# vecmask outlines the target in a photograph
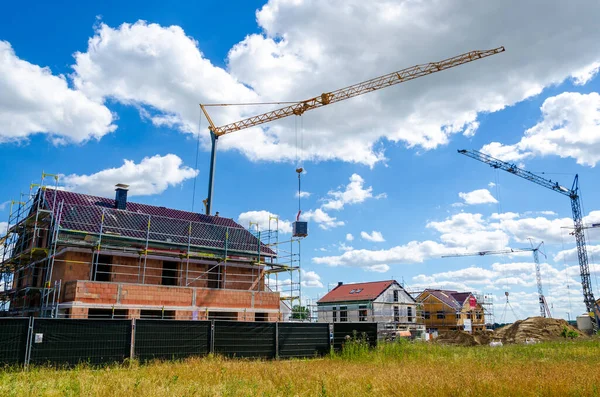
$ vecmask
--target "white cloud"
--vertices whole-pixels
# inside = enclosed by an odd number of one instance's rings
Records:
[[[531,218],[518,218],[518,214],[512,213],[495,214],[486,220],[481,214],[465,213],[458,213],[442,221],[434,221],[427,223],[427,227],[439,233],[437,240],[414,241],[386,249],[377,250],[357,249],[345,251],[340,255],[321,256],[313,258],[314,263],[332,266],[343,266],[367,269],[372,266],[381,265],[421,263],[432,258],[438,258],[445,255],[479,252],[483,251],[508,249],[511,242],[522,243],[529,247],[529,237],[535,242],[560,243],[562,233],[566,242],[573,242],[573,238],[560,227],[572,225],[572,221],[568,218],[549,220],[543,217]],[[600,211],[593,211],[583,219],[585,223],[595,223],[600,216]],[[593,235],[589,232],[589,240],[600,239],[600,229],[597,235]],[[531,255],[527,252],[512,254],[508,257]]]
[[[466,193],[460,192],[459,197],[464,200],[465,204],[470,205],[482,204],[493,203],[499,203],[492,195],[489,190],[485,189],[479,189]]]
[[[141,116],[160,126],[173,127],[185,132],[197,132],[198,103],[222,103],[310,98],[321,93],[418,63],[440,60],[469,50],[505,45],[508,50],[503,54],[351,100],[303,115],[305,144],[299,154],[303,159],[344,161],[373,165],[385,159],[381,141],[398,142],[408,147],[430,150],[446,144],[455,134],[474,135],[478,126],[477,113],[498,111],[539,93],[545,88],[573,76],[577,83],[587,82],[596,71],[600,56],[600,33],[596,27],[600,6],[595,2],[576,0],[577,4],[554,0],[546,5],[554,11],[539,19],[539,6],[515,0],[503,1],[499,6],[488,2],[473,3],[467,0],[435,3],[348,0],[332,2],[270,0],[257,14],[258,34],[250,34],[231,49],[225,61],[228,70],[216,67],[203,57],[198,43],[177,26],[166,27],[140,22],[113,27],[98,23],[85,51],[76,54],[72,77],[75,90],[68,91],[67,83],[57,83],[68,96],[81,96],[81,101],[69,101],[73,109],[87,108],[78,122],[56,128],[52,111],[42,111],[43,126],[26,123],[10,133],[21,137],[36,129],[56,130],[72,139],[81,139],[82,126],[86,127],[85,137],[99,137],[112,128],[110,112],[101,105],[102,101],[113,100],[138,108]],[[289,161],[295,159],[296,148],[293,123],[282,121],[238,133],[235,138],[223,137],[220,141],[221,150],[238,150],[252,160]],[[211,108],[212,119],[219,125],[265,110],[260,108]],[[46,87],[46,84],[14,84],[29,80],[12,77],[10,87]],[[58,97],[53,89],[45,89],[51,104]],[[64,109],[71,113],[71,106],[47,106],[46,109]],[[9,95],[9,103],[2,108],[11,109],[14,96]],[[555,28],[558,26],[578,26],[577,30]],[[27,109],[35,109],[36,104],[29,100]],[[407,37],[419,38],[415,40],[401,40]],[[534,47],[537,56],[530,56]]]
[[[328,194],[329,197],[322,206],[323,209],[328,210],[342,210],[346,204],[356,204],[364,202],[367,198],[373,198],[372,187],[364,188],[364,180],[359,174],[352,174],[350,178],[350,183],[345,186],[344,190],[334,191],[329,191]],[[377,199],[385,197],[385,194],[380,194],[374,197]]]
[[[594,63],[572,73],[572,75],[575,85],[584,85],[590,81],[600,70],[600,62],[594,62]]]
[[[367,266],[365,269],[365,270],[374,272],[379,273],[384,273],[388,271],[389,271],[390,267],[388,265],[384,264],[382,264],[378,265]]]
[[[303,269],[301,269],[302,281],[301,280],[302,287],[313,288],[323,288],[323,285],[321,281],[321,278],[316,272],[312,271],[306,271]]]
[[[265,210],[260,210],[258,211],[249,211],[241,213],[238,217],[238,223],[247,228],[249,228],[251,223],[258,226],[259,231],[274,230],[278,227],[280,232],[288,234],[292,232],[292,223],[286,220],[280,219],[278,215]]]
[[[311,196],[311,192],[301,191],[295,193],[296,198],[307,198]]]
[[[508,212],[504,213],[493,213],[490,217],[490,219],[497,220],[506,220],[518,218],[520,215],[517,213],[511,212]]]
[[[354,236],[350,233],[347,233],[346,236],[346,241],[352,241],[354,240]]]
[[[375,265],[404,264],[407,263],[419,263],[434,256],[440,256],[450,251],[448,248],[441,244],[433,241],[426,241],[422,242],[412,241],[407,244],[402,246],[397,246],[389,249],[375,250],[369,250],[363,249],[348,251],[339,256],[317,257],[313,258],[313,262],[317,264],[323,264],[331,266],[344,266],[362,268],[369,268]]]
[[[432,149],[447,143],[453,134],[471,135],[477,130],[477,112],[494,112],[541,92],[543,88],[558,83],[572,75],[581,80],[581,70],[589,70],[600,59],[600,33],[595,29],[600,5],[582,1],[577,1],[578,13],[573,13],[570,5],[556,0],[546,5],[554,11],[540,19],[538,6],[513,0],[502,2],[500,6],[486,2],[457,1],[436,3],[373,1],[367,3],[358,1],[330,2],[272,0],[257,13],[257,20],[264,33],[249,35],[231,50],[228,60],[231,73],[265,98],[308,97],[420,62],[435,60],[473,48],[486,48],[501,44],[507,47],[506,53],[397,87],[384,90],[306,115],[313,127],[306,132],[312,145],[308,151],[314,157],[324,159],[338,158],[348,161],[372,164],[385,158],[375,144],[383,137],[410,147]],[[288,124],[276,123],[271,127],[283,144],[289,142]],[[381,40],[381,36],[394,39],[395,51],[390,51],[389,41]],[[578,30],[556,29],[555,26],[578,26]],[[567,48],[567,54],[558,54],[555,48]],[[535,60],[530,56],[532,47],[536,49]],[[400,40],[406,37],[417,37],[417,40]],[[345,134],[336,134],[341,125]]]
[[[0,222],[0,237],[2,237],[6,234],[8,227],[8,223],[6,222]]]
[[[70,88],[66,78],[61,75],[53,75],[49,68],[32,64],[19,58],[9,43],[0,39],[0,143],[10,141],[21,141],[36,133],[46,134],[55,143],[64,143],[71,142],[80,143],[90,139],[98,139],[116,129],[111,112],[100,102],[91,100],[81,92]]]
[[[496,183],[492,182],[489,182],[488,185],[489,188],[492,188],[496,186]]]
[[[340,251],[344,251],[344,252],[348,251],[352,251],[354,248],[351,246],[347,246],[345,243],[341,242],[338,247]]]
[[[257,98],[253,92],[238,82],[224,70],[214,66],[202,55],[195,40],[186,35],[179,26],[164,27],[140,21],[134,24],[123,24],[116,29],[102,23],[97,26],[93,37],[89,39],[87,52],[76,52],[73,78],[75,87],[94,100],[101,101],[109,98],[138,108],[142,117],[149,120],[155,125],[176,128],[184,132],[197,132],[200,111],[198,103],[244,102],[253,101]],[[237,107],[209,108],[216,122],[227,116],[237,118],[243,115]],[[223,138],[221,148],[227,147],[227,140]]]
[[[578,261],[577,248],[563,250],[559,251],[556,255],[553,256],[553,260],[556,262],[565,262]],[[587,247],[587,252],[589,257],[599,256],[598,258],[600,261],[600,245],[589,245],[588,243]]]
[[[338,221],[336,217],[332,217],[321,209],[317,207],[317,209],[308,211],[301,214],[301,219],[305,221],[312,221],[318,224],[320,228],[325,230],[345,225],[344,221]]]
[[[106,169],[90,175],[79,175],[73,174],[65,176],[61,175],[60,181],[68,190],[100,195],[108,195],[113,194],[115,184],[122,183],[130,185],[129,190],[129,196],[153,195],[164,192],[168,187],[177,185],[188,179],[195,177],[198,172],[191,168],[182,165],[182,160],[177,155],[169,154],[163,156],[158,155],[143,158],[141,162],[136,164],[133,160],[124,160],[123,165],[117,168]]]
[[[0,211],[4,211],[8,206],[11,202],[9,199],[8,201],[7,201],[0,203]]]
[[[372,231],[372,233],[370,234],[364,231],[361,231],[361,238],[368,241],[373,242],[385,242],[385,240],[381,232],[377,231]]]
[[[483,147],[482,151],[500,159],[507,161],[521,160],[527,157],[555,155],[564,158],[573,158],[581,165],[595,166],[600,160],[600,94],[594,92],[587,94],[571,92],[566,92],[556,96],[547,98],[541,107],[542,115],[542,120],[534,126],[528,129],[520,141],[513,145],[503,145],[497,142],[492,143]]]

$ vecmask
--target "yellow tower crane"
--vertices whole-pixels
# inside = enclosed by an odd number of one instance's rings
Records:
[[[307,111],[355,97],[364,94],[438,72],[506,51],[502,46],[488,50],[478,50],[472,51],[440,61],[417,65],[333,91],[324,93],[320,95],[303,101],[295,102],[288,106],[251,117],[218,127],[213,122],[206,109],[207,106],[227,106],[235,104],[199,104],[208,122],[212,146],[209,176],[208,196],[204,201],[206,205],[206,214],[210,216],[213,202],[213,190],[216,156],[217,141],[220,136],[294,115],[299,116]]]

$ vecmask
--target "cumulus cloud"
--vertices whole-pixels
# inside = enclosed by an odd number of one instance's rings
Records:
[[[367,266],[365,269],[365,270],[374,272],[379,273],[384,273],[388,271],[389,271],[390,267],[388,265],[384,264],[382,264],[378,265]]]
[[[484,146],[481,150],[504,161],[521,160],[528,157],[553,155],[565,158],[573,158],[581,165],[595,166],[600,160],[600,94],[594,92],[587,94],[572,92],[566,92],[556,96],[547,98],[541,108],[542,120],[534,126],[528,129],[520,141],[513,145],[504,145],[494,142]]]
[[[139,108],[142,117],[149,120],[158,126],[168,126],[186,132],[198,132],[199,103],[231,102],[233,98],[241,103],[257,99],[255,94],[221,68],[215,66],[203,56],[196,41],[190,37],[178,26],[164,27],[156,24],[139,21],[133,24],[126,23],[114,28],[102,23],[95,27],[94,37],[89,38],[87,52],[76,52],[73,78],[75,87],[98,102],[109,98]],[[219,120],[223,116],[240,117],[241,113],[235,108],[210,108],[215,120]]]
[[[315,209],[307,211],[301,214],[301,219],[305,221],[312,221],[318,224],[320,228],[326,230],[344,225],[345,223],[342,221],[337,220],[337,218],[331,216],[325,212],[320,208]]]
[[[6,222],[0,222],[0,237],[4,236],[6,234],[8,227],[8,223]]]
[[[164,156],[157,155],[143,158],[139,164],[131,160],[125,160],[121,167],[106,169],[90,175],[61,175],[60,182],[64,184],[67,190],[99,195],[108,195],[113,194],[115,184],[120,183],[129,184],[129,196],[137,196],[158,194],[164,192],[168,187],[177,185],[188,179],[193,178],[197,175],[198,171],[183,165],[182,159],[172,153]]]
[[[574,238],[561,228],[572,225],[572,220],[568,218],[555,219],[551,220],[543,217],[529,218],[520,218],[519,214],[513,213],[494,214],[487,218],[480,214],[463,212],[452,216],[440,221],[432,221],[427,223],[426,227],[438,233],[437,240],[412,241],[386,249],[375,250],[357,249],[344,252],[340,255],[324,256],[313,258],[314,263],[332,266],[341,266],[354,267],[366,269],[371,266],[378,265],[404,264],[421,263],[429,259],[448,255],[509,249],[511,242],[517,243],[516,248],[520,248],[518,244],[526,244],[525,247],[529,247],[529,237],[535,242],[558,243],[574,243]],[[600,211],[593,211],[584,218],[584,223],[595,223],[600,216]],[[588,238],[591,242],[600,238],[600,231],[592,233],[593,229],[588,232]],[[510,254],[510,256],[528,256],[527,252]]]
[[[560,251],[553,256],[553,260],[556,262],[570,262],[578,260],[577,249],[575,246],[575,248],[563,250]],[[587,247],[587,252],[590,257],[596,256],[600,255],[600,245],[589,245],[588,243]]]
[[[555,12],[540,20],[538,7],[513,0],[496,7],[484,2],[475,5],[467,1],[427,4],[408,2],[391,3],[386,1],[364,2],[356,1],[332,2],[272,0],[257,13],[257,20],[264,33],[250,35],[232,49],[228,58],[231,73],[266,98],[308,97],[412,64],[463,52],[467,48],[487,48],[500,44],[506,45],[507,52],[480,62],[379,92],[306,116],[315,127],[310,133],[314,156],[372,164],[385,158],[374,144],[383,137],[410,147],[432,149],[447,143],[453,134],[473,135],[478,125],[477,112],[494,112],[538,93],[545,87],[559,82],[573,75],[581,80],[581,69],[589,70],[598,60],[599,35],[594,26],[599,12],[598,5],[580,1],[576,5],[584,10],[576,15],[563,3],[556,1],[549,5]],[[379,38],[419,37],[419,40],[395,40],[395,51],[389,51],[389,43]],[[280,123],[272,127],[283,141],[287,128]],[[553,26],[581,26],[577,32],[557,31]],[[557,55],[556,45],[569,47],[567,56]],[[344,134],[333,141],[329,138],[344,126]],[[322,28],[335,25],[337,34]],[[531,47],[536,49],[535,60],[530,55]],[[593,67],[585,76],[595,73]]]
[[[321,281],[321,278],[316,272],[312,271],[307,271],[303,269],[301,269],[302,281],[301,280],[302,287],[313,288],[323,288],[323,285]]]
[[[98,139],[116,129],[111,112],[99,101],[90,100],[82,91],[71,89],[65,76],[52,74],[49,68],[32,64],[18,57],[10,43],[0,40],[0,143],[10,141],[21,141],[34,134],[45,134],[55,143],[79,143],[92,139]]]
[[[369,234],[368,232],[362,231],[361,232],[361,238],[368,241],[373,242],[385,242],[385,240],[381,232],[377,231],[373,231]]]
[[[352,241],[354,240],[354,236],[350,233],[347,233],[346,236],[346,241]]]
[[[364,180],[359,174],[352,174],[350,178],[350,183],[345,186],[343,190],[333,191],[334,190],[328,192],[328,197],[322,207],[324,210],[342,210],[346,204],[356,204],[361,203],[370,198],[373,198],[372,187],[364,188]],[[377,199],[386,197],[385,193],[382,193],[374,197]]]
[[[279,228],[279,232],[287,234],[292,233],[292,223],[287,220],[280,219],[278,215],[265,210],[261,210],[257,211],[249,211],[241,213],[238,217],[238,223],[245,227],[249,228],[251,224],[257,226],[259,231],[272,230]],[[278,219],[278,222],[275,220]]]
[[[492,195],[489,190],[485,189],[479,189],[466,193],[460,192],[459,197],[464,200],[464,203],[468,205],[484,204],[493,203],[499,203]]]
[[[296,198],[307,198],[311,196],[311,192],[301,191],[295,193]]]
[[[351,246],[346,245],[346,244],[342,242],[340,243],[339,243],[338,247],[340,251],[352,251],[354,248]]]

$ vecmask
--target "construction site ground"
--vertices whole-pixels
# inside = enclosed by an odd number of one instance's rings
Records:
[[[572,331],[572,335],[577,335],[576,339],[583,339],[588,337],[576,328],[568,324],[565,320],[539,317],[530,317],[524,320],[519,320],[512,324],[507,325],[494,331],[489,330],[470,333],[462,331],[451,331],[440,334],[435,340],[437,343],[466,346],[489,345],[490,342],[502,342],[502,344],[527,343],[534,343],[548,341],[564,340],[563,331],[566,327],[567,331]]]

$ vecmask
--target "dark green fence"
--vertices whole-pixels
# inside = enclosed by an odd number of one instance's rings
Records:
[[[178,359],[195,356],[202,356],[208,354],[210,350],[211,321],[152,320],[136,320],[135,325],[135,332],[134,351],[135,357],[143,361],[154,359]]]
[[[0,365],[4,366],[9,365],[15,365],[24,364],[27,350],[28,336],[29,334],[28,329],[31,321],[27,318],[0,318]]]
[[[278,353],[280,358],[305,357],[310,357],[327,354],[330,349],[330,332],[328,323],[278,323]]]
[[[271,358],[312,357],[326,354],[330,349],[329,324],[317,323],[277,323],[259,322],[209,321],[91,319],[68,319],[0,318],[0,365],[25,365],[32,364],[43,365],[70,366],[82,363],[97,365],[121,362],[129,358],[136,358],[142,361],[157,359],[177,359],[213,353],[230,357]]]
[[[333,328],[333,347],[337,350],[341,349],[344,342],[353,338],[362,339],[366,339],[371,346],[377,346],[377,323],[364,323],[334,323]]]
[[[232,357],[243,357],[272,358],[276,357],[276,323],[254,322],[215,321],[214,326],[214,336],[213,351],[217,354]]]
[[[130,349],[132,338],[132,322],[128,320],[94,319],[34,319],[33,326],[29,363],[34,364],[73,365],[84,362],[96,365],[123,361],[130,356]]]

